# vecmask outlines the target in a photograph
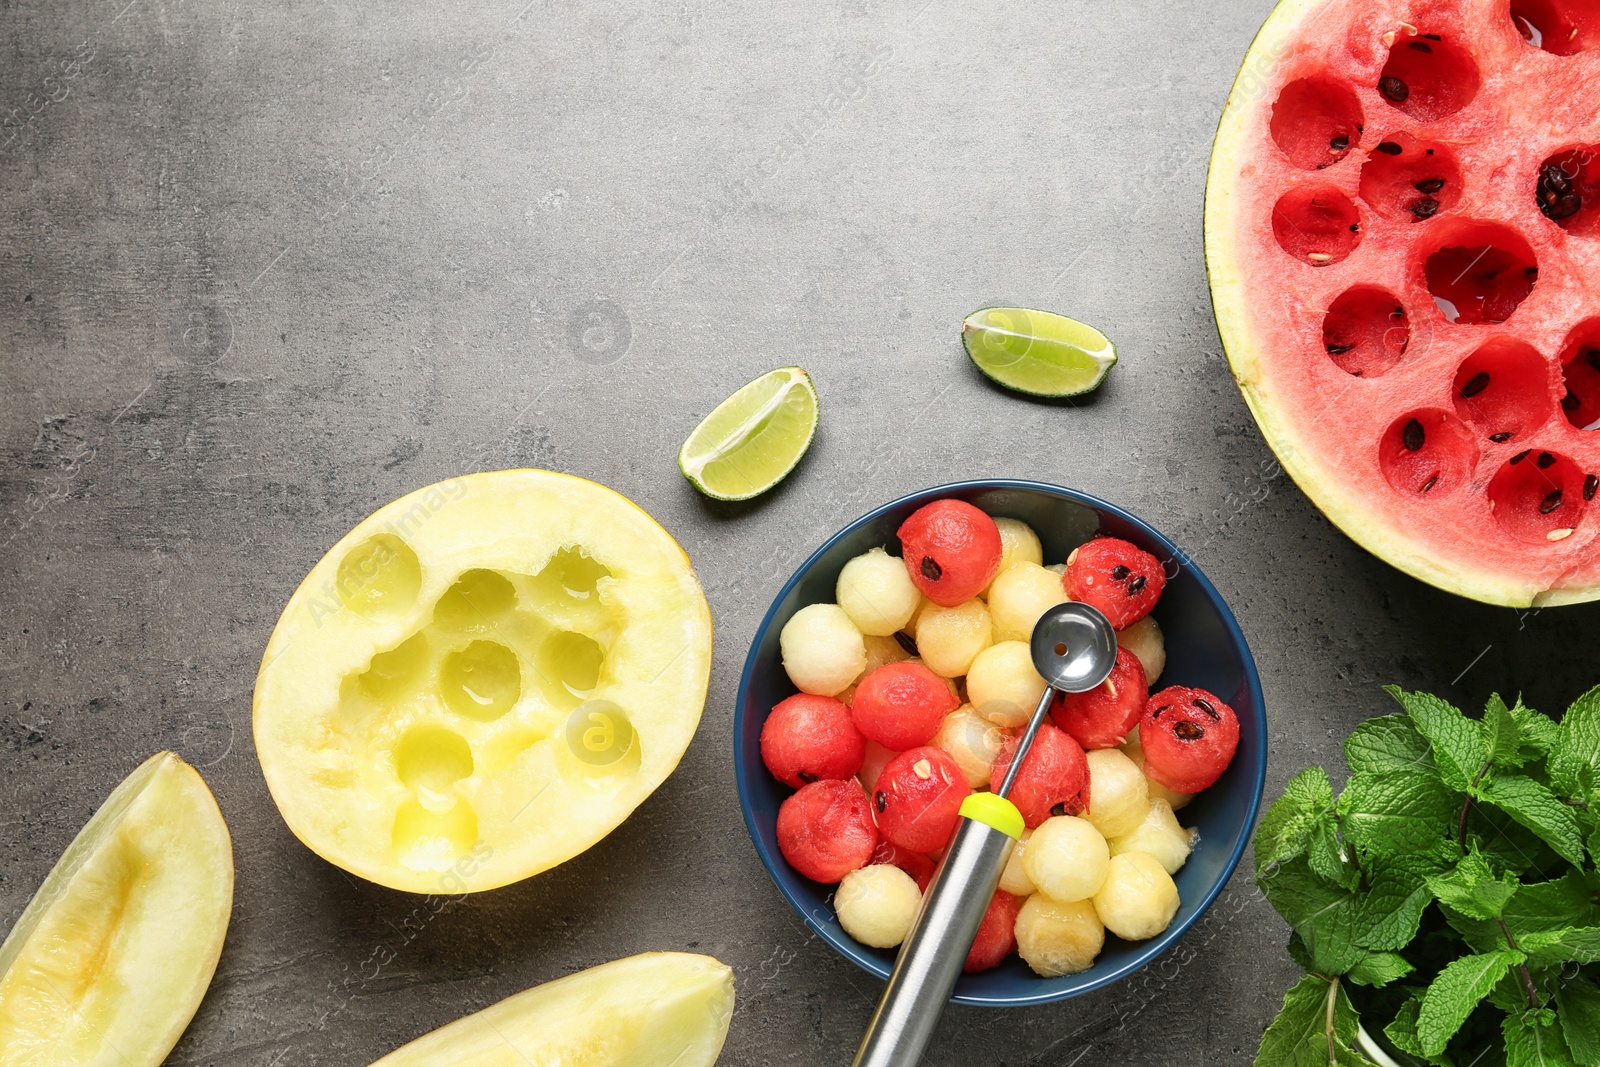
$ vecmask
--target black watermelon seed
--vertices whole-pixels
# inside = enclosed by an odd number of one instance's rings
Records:
[[[1582,401],[1576,394],[1569,389],[1562,399],[1561,406],[1565,412],[1574,412],[1582,406]]]
[[[1562,503],[1563,491],[1560,489],[1556,489],[1546,496],[1540,506],[1539,510],[1542,515],[1548,515],[1560,508]]]
[[[1440,475],[1436,472],[1422,485],[1420,492],[1425,494],[1431,491],[1438,483],[1440,479]]]
[[[1186,719],[1175,724],[1173,728],[1173,735],[1181,741],[1192,742],[1203,738],[1205,732],[1202,726]]]
[[[1420,451],[1425,443],[1426,435],[1424,427],[1418,419],[1412,418],[1407,424],[1403,432],[1403,444],[1407,451],[1414,452]]]
[[[1586,350],[1584,357],[1588,365],[1593,369],[1600,371],[1600,348],[1591,348]]]
[[[1489,440],[1495,443],[1504,443],[1512,439],[1515,434],[1512,432],[1507,431],[1497,433],[1490,435]]]
[[[1480,371],[1465,383],[1460,390],[1460,397],[1465,398],[1470,398],[1484,391],[1490,383],[1490,374],[1485,371]]]
[[[1330,139],[1330,150],[1337,152],[1345,151],[1349,146],[1349,137],[1346,135],[1340,135]]]
[[[1409,48],[1416,51],[1427,53],[1432,53],[1433,49],[1430,45],[1422,41],[1414,41],[1409,43]]]
[[[1405,312],[1403,306],[1397,306],[1391,314],[1391,317],[1397,319],[1405,319]]]
[[[1430,178],[1415,183],[1414,186],[1418,192],[1429,195],[1434,194],[1442,190],[1446,183],[1444,178]]]
[[[803,782],[808,784],[818,780],[817,776],[807,771],[799,771],[796,776]]]
[[[1422,221],[1432,217],[1436,214],[1440,206],[1440,202],[1436,199],[1430,197],[1419,200],[1410,206],[1410,210],[1416,221]]]
[[[1350,345],[1334,344],[1326,345],[1327,354],[1334,355],[1340,355],[1351,351],[1354,346]]]
[[[880,790],[876,792],[874,799],[877,810],[881,813],[886,809],[887,797],[885,792]]]
[[[914,638],[904,631],[897,631],[894,635],[897,642],[904,651],[910,656],[915,657],[919,655],[918,648]]]
[[[1542,451],[1537,458],[1536,462],[1539,469],[1547,469],[1555,464],[1557,457],[1546,451]]]
[[[1541,205],[1541,211],[1549,218],[1554,221],[1564,220],[1576,214],[1582,207],[1581,198],[1574,194],[1567,194],[1560,197],[1552,204]]]
[[[1434,41],[1442,41],[1442,36],[1435,33],[1430,33],[1426,34],[1422,34],[1421,37],[1427,40]]]
[[[1585,501],[1592,501],[1598,489],[1600,491],[1600,476],[1593,474],[1589,474],[1585,480],[1583,493]]]
[[[1360,233],[1360,227],[1359,223],[1352,223],[1349,228],[1350,232],[1355,233]]]
[[[1112,569],[1111,576],[1113,580],[1120,581],[1127,578],[1131,572],[1128,567],[1119,564]]]
[[[1203,698],[1195,697],[1193,702],[1197,708],[1215,720],[1220,721],[1220,716],[1211,703]]]
[[[1403,149],[1399,144],[1391,141],[1385,141],[1380,143],[1376,147],[1376,151],[1392,156],[1396,156],[1402,153]]]
[[[1127,591],[1130,596],[1136,596],[1140,594],[1146,586],[1147,580],[1145,576],[1139,575],[1130,582],[1127,587]]]
[[[1401,79],[1391,76],[1380,78],[1378,87],[1383,96],[1393,103],[1400,103],[1405,101],[1409,96],[1410,91],[1408,85]]]
[[[1432,156],[1435,154],[1435,150],[1431,148],[1425,150],[1425,156]]]
[[[1526,459],[1531,452],[1531,450],[1525,450],[1512,457],[1509,462],[1512,466],[1518,465]]]
[[[1553,193],[1557,196],[1563,195],[1571,191],[1571,178],[1560,164],[1551,164],[1542,168],[1538,185],[1541,194],[1548,192]]]
[[[931,581],[938,581],[942,576],[942,569],[938,563],[930,556],[925,556],[920,565],[920,569],[925,578]]]

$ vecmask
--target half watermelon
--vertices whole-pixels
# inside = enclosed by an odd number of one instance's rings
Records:
[[[1206,255],[1219,328],[1235,377],[1267,440],[1306,494],[1359,544],[1423,581],[1478,600],[1517,606],[1562,604],[1600,597],[1600,310],[1600,2],[1572,0],[1281,0],[1250,48],[1223,112],[1210,167],[1206,207]]]

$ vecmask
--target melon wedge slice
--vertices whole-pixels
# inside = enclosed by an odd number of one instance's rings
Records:
[[[64,853],[0,947],[0,1063],[10,1067],[154,1067],[163,1061],[190,1022],[209,985],[222,948],[232,906],[233,868],[230,835],[213,797],[200,775],[173,753],[163,752],[147,760],[116,788]]]
[[[735,993],[732,970],[712,957],[683,953],[646,953],[612,962],[534,987],[425,1035],[377,1061],[372,1067],[527,1067],[532,1064],[568,1067],[709,1067],[715,1062],[725,1040],[734,1007]]]

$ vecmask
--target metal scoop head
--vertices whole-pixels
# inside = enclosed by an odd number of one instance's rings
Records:
[[[1097,609],[1082,602],[1065,602],[1048,609],[1036,623],[1031,639],[1031,656],[1034,667],[1052,689],[1068,693],[1088,692],[1107,679],[1115,663],[1117,648],[1115,632],[1108,619]]]

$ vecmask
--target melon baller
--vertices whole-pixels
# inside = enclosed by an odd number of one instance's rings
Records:
[[[912,1067],[920,1062],[956,981],[1016,841],[1025,828],[1021,814],[1007,798],[1024,759],[1056,694],[1087,692],[1107,679],[1115,663],[1117,644],[1114,630],[1100,610],[1080,602],[1065,602],[1051,608],[1037,621],[1029,643],[1033,665],[1048,684],[1023,734],[1003,781],[990,793],[972,793],[963,802],[956,832],[927,892],[853,1062],[853,1067]]]

